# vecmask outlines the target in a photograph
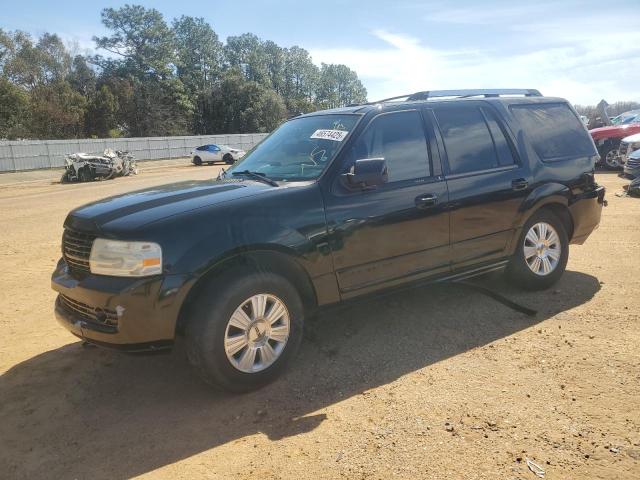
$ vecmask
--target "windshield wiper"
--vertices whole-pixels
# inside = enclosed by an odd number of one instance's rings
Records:
[[[235,172],[237,171],[232,172],[232,176],[239,176],[244,175],[252,178],[256,180],[261,181],[275,187],[279,187],[279,184],[275,181],[269,178],[263,173],[250,171],[248,170],[244,170]]]

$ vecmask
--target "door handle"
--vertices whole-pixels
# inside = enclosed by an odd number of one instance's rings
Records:
[[[528,182],[526,179],[520,178],[521,179],[516,179],[512,181],[512,189],[515,191],[519,191],[526,190],[528,186]]]
[[[433,207],[437,204],[437,196],[432,194],[427,194],[416,197],[415,202],[416,207],[420,209],[425,209]]]

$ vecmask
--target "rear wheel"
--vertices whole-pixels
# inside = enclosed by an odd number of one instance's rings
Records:
[[[563,224],[556,215],[546,209],[536,213],[528,220],[523,229],[522,233],[507,269],[507,275],[517,284],[523,288],[531,290],[538,290],[547,288],[557,282],[564,272],[567,264],[569,247],[567,234]]]
[[[246,272],[217,279],[204,287],[198,299],[186,329],[187,350],[190,362],[206,382],[234,392],[245,392],[259,388],[272,381],[281,374],[295,354],[302,338],[303,322],[303,306],[299,295],[293,285],[281,276],[269,273]]]
[[[234,159],[232,155],[228,153],[227,153],[223,156],[223,160],[226,164],[230,165],[234,163]]]
[[[194,165],[199,166],[203,165],[202,164],[202,159],[198,156],[197,156],[193,158],[193,161]]]

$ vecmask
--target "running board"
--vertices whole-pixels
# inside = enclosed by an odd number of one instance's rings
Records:
[[[487,265],[470,270],[458,273],[443,277],[433,280],[433,283],[446,282],[455,282],[471,278],[491,272],[501,270],[505,268],[509,262],[509,260],[504,260],[499,262]]]

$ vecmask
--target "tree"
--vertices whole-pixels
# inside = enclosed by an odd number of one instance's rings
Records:
[[[177,61],[177,75],[189,90],[193,92],[202,92],[212,87],[218,78],[222,69],[223,46],[218,37],[209,24],[205,22],[203,18],[196,18],[183,16],[173,21],[173,29],[176,41]]]
[[[297,46],[294,46],[285,51],[285,71],[284,97],[291,112],[294,113],[299,113],[302,106],[302,111],[308,111],[308,109],[315,101],[316,93],[319,77],[319,71],[316,65],[313,63],[309,54],[306,50]]]
[[[85,117],[86,130],[89,136],[108,137],[118,136],[122,131],[118,128],[117,117],[119,109],[119,104],[116,96],[108,85],[104,84],[95,92],[88,106],[86,118]]]
[[[139,6],[126,5],[119,9],[107,8],[102,11],[102,23],[112,31],[112,35],[99,38],[94,37],[97,47],[118,55],[120,59],[106,59],[96,56],[95,61],[102,66],[104,74],[126,80],[128,87],[127,91],[131,96],[119,99],[119,121],[131,136],[145,136],[187,134],[194,106],[182,82],[174,73],[177,58],[175,50],[175,38],[173,32],[167,25],[159,11]]]
[[[70,73],[67,78],[68,82],[71,84],[72,88],[86,97],[90,96],[95,92],[96,86],[96,75],[93,69],[89,65],[85,57],[81,55],[76,55],[73,59]]]
[[[71,59],[58,35],[45,33],[34,46],[30,35],[20,31],[5,34],[3,42],[6,46],[3,49],[3,73],[13,82],[28,89],[32,89],[39,85],[48,84],[63,81],[69,73]]]
[[[168,27],[161,13],[155,9],[146,9],[140,5],[126,5],[118,9],[106,8],[101,12],[102,24],[112,32],[111,36],[99,37],[93,37],[96,47],[117,55],[123,59],[124,66],[129,73],[140,78],[147,76],[157,76],[163,78],[171,75],[175,59],[174,38],[172,30]],[[98,63],[103,59],[98,58]]]
[[[361,103],[366,101],[366,90],[358,78],[356,73],[344,65],[326,64],[322,63],[321,67],[317,101],[322,108],[334,108],[348,105],[354,103]]]
[[[0,139],[15,139],[29,136],[29,97],[27,92],[4,77],[0,77]]]
[[[84,117],[87,100],[79,93],[73,90],[68,82],[58,82],[50,85],[39,85],[32,89],[30,107],[31,112],[30,133],[33,138],[48,139],[76,138],[84,136]]]
[[[231,133],[266,132],[270,131],[286,118],[287,112],[284,101],[277,93],[254,81],[247,81],[239,68],[232,68],[224,73],[220,84],[211,93],[205,114],[205,121],[208,133],[226,132]]]
[[[265,51],[261,41],[256,35],[250,33],[246,33],[239,36],[232,36],[227,38],[227,43],[224,49],[226,62],[228,67],[237,67],[247,80],[257,82],[265,85],[269,85],[269,76],[267,70],[267,59]]]

